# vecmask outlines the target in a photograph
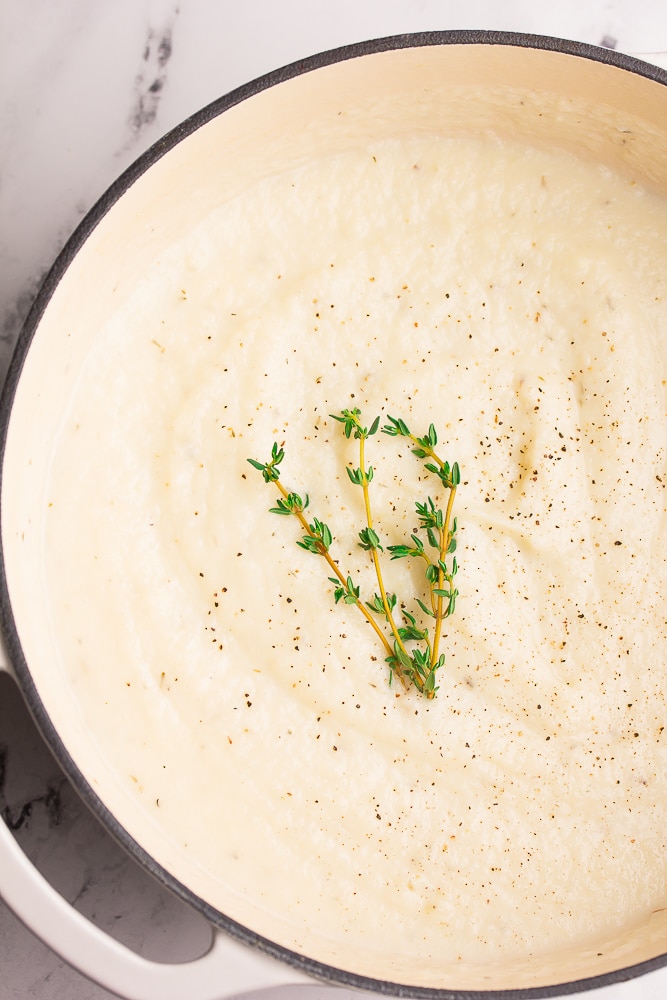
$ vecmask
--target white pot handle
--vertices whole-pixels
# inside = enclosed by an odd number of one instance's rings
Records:
[[[236,994],[278,986],[314,985],[314,979],[216,930],[210,950],[200,958],[180,964],[165,964],[145,959],[109,936],[71,906],[47,881],[25,855],[6,824],[0,819],[0,895],[15,914],[33,933],[70,965],[101,986],[127,1000],[223,1000]],[[0,642],[0,669],[12,673]]]
[[[70,905],[38,872],[23,852],[5,823],[0,820],[0,895],[23,923],[64,960],[99,985],[129,1000],[182,1000],[186,997],[196,1000],[223,1000],[235,994],[276,986],[314,984],[312,979],[256,950],[245,946],[219,931],[214,932],[212,947],[203,957],[181,964],[163,964],[145,959],[110,937]]]

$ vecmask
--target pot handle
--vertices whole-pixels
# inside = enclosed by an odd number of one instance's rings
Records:
[[[195,1000],[224,1000],[240,993],[279,986],[315,985],[314,980],[302,973],[215,930],[211,949],[200,958],[180,964],[165,964],[145,959],[110,937],[75,909],[48,883],[27,858],[5,823],[0,820],[0,894],[19,919],[49,947],[80,972],[101,986],[128,1000],[182,1000],[186,996]]]
[[[226,1000],[237,994],[279,986],[313,985],[315,980],[214,928],[211,949],[199,959],[177,964],[166,964],[145,959],[108,935],[71,906],[49,883],[28,859],[4,821],[0,819],[0,896],[27,928],[65,961],[89,979],[126,1000],[182,1000],[186,996],[195,1000]],[[0,638],[0,669],[16,679],[4,643]]]

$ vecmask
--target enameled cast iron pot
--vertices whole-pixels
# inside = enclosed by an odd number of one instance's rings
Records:
[[[54,437],[94,333],[122,297],[129,296],[155,256],[206,216],[221,198],[233,195],[252,179],[384,136],[429,131],[458,136],[489,130],[512,139],[572,150],[636,175],[667,193],[667,73],[610,51],[552,39],[508,34],[453,32],[394,37],[324,53],[268,75],[215,102],[162,139],[118,179],[77,229],[49,274],[21,334],[5,388],[0,416],[2,448],[1,518],[2,570],[0,596],[7,661],[42,732],[76,789],[112,833],[156,878],[203,913],[217,930],[208,956],[180,968],[145,962],[107,938],[67,906],[33,870],[1,823],[0,892],[21,918],[56,951],[90,977],[123,996],[137,1000],[180,998],[218,1000],[235,992],[273,984],[327,982],[399,996],[448,997],[540,997],[570,993],[636,977],[667,963],[667,909],[615,941],[504,967],[481,968],[463,978],[456,969],[445,969],[424,987],[422,973],[393,980],[389,959],[370,973],[352,970],[335,968],[315,950],[298,955],[273,942],[265,926],[244,926],[213,908],[192,888],[188,871],[162,861],[162,846],[139,812],[102,784],[92,787],[85,775],[92,730],[68,718],[67,704],[74,697],[50,671],[49,629],[40,607],[43,529],[46,505],[42,502]]]

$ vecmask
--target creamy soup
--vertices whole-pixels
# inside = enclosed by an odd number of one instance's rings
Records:
[[[137,292],[98,333],[60,435],[49,489],[48,568],[61,671],[76,694],[82,726],[95,721],[97,745],[122,792],[142,802],[157,859],[214,906],[300,952],[327,941],[326,959],[345,967],[352,946],[371,957],[356,970],[398,979],[404,968],[525,958],[612,936],[666,904],[667,775],[665,770],[667,583],[665,520],[666,453],[667,205],[664,199],[592,163],[490,139],[425,138],[382,142],[262,182],[217,210],[182,243],[164,252]],[[376,587],[368,555],[356,545],[364,510],[344,467],[358,465],[357,451],[330,414],[355,405],[366,419],[400,417],[420,436],[434,423],[441,457],[459,463],[457,608],[443,629],[439,690],[433,701],[389,681],[383,648],[356,608],[335,603],[325,563],[297,546],[297,521],[268,513],[278,494],[246,460],[267,460],[274,440],[285,447],[281,481],[310,498],[309,512],[330,524],[333,554],[370,600]],[[367,443],[376,525],[386,545],[403,542],[417,526],[414,504],[438,490],[404,441],[378,434]],[[418,615],[413,596],[425,597],[423,570],[415,561],[385,562],[387,582]]]

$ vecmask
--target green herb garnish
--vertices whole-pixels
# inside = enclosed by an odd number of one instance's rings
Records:
[[[379,416],[368,428],[363,425],[360,410],[356,408],[330,415],[342,424],[345,436],[359,441],[359,467],[345,469],[352,483],[361,488],[366,522],[358,535],[358,545],[369,554],[374,567],[378,590],[370,601],[362,600],[360,589],[348,574],[344,574],[330,552],[333,538],[330,528],[318,519],[309,520],[305,513],[310,497],[287,491],[280,481],[279,467],[284,457],[284,449],[274,442],[270,459],[266,464],[250,458],[249,463],[262,473],[265,483],[274,483],[280,495],[272,513],[296,517],[304,531],[297,544],[307,551],[323,557],[334,574],[328,578],[334,586],[334,601],[356,606],[376,632],[385,650],[390,670],[389,681],[396,675],[406,689],[411,683],[430,700],[437,692],[436,673],[445,663],[445,655],[440,650],[443,621],[454,612],[458,592],[453,582],[458,568],[455,555],[457,522],[452,513],[460,475],[458,463],[443,462],[436,453],[437,434],[433,423],[424,437],[414,436],[403,420],[389,416],[382,432],[390,436],[407,438],[413,443],[412,454],[425,461],[425,467],[448,494],[444,512],[430,496],[415,505],[419,526],[406,543],[386,546],[391,559],[417,558],[425,562],[426,599],[415,597],[424,625],[395,594],[386,592],[382,571],[381,555],[385,550],[374,524],[370,493],[374,467],[366,465],[365,444],[380,428]],[[395,617],[396,608],[400,610],[400,624]]]

